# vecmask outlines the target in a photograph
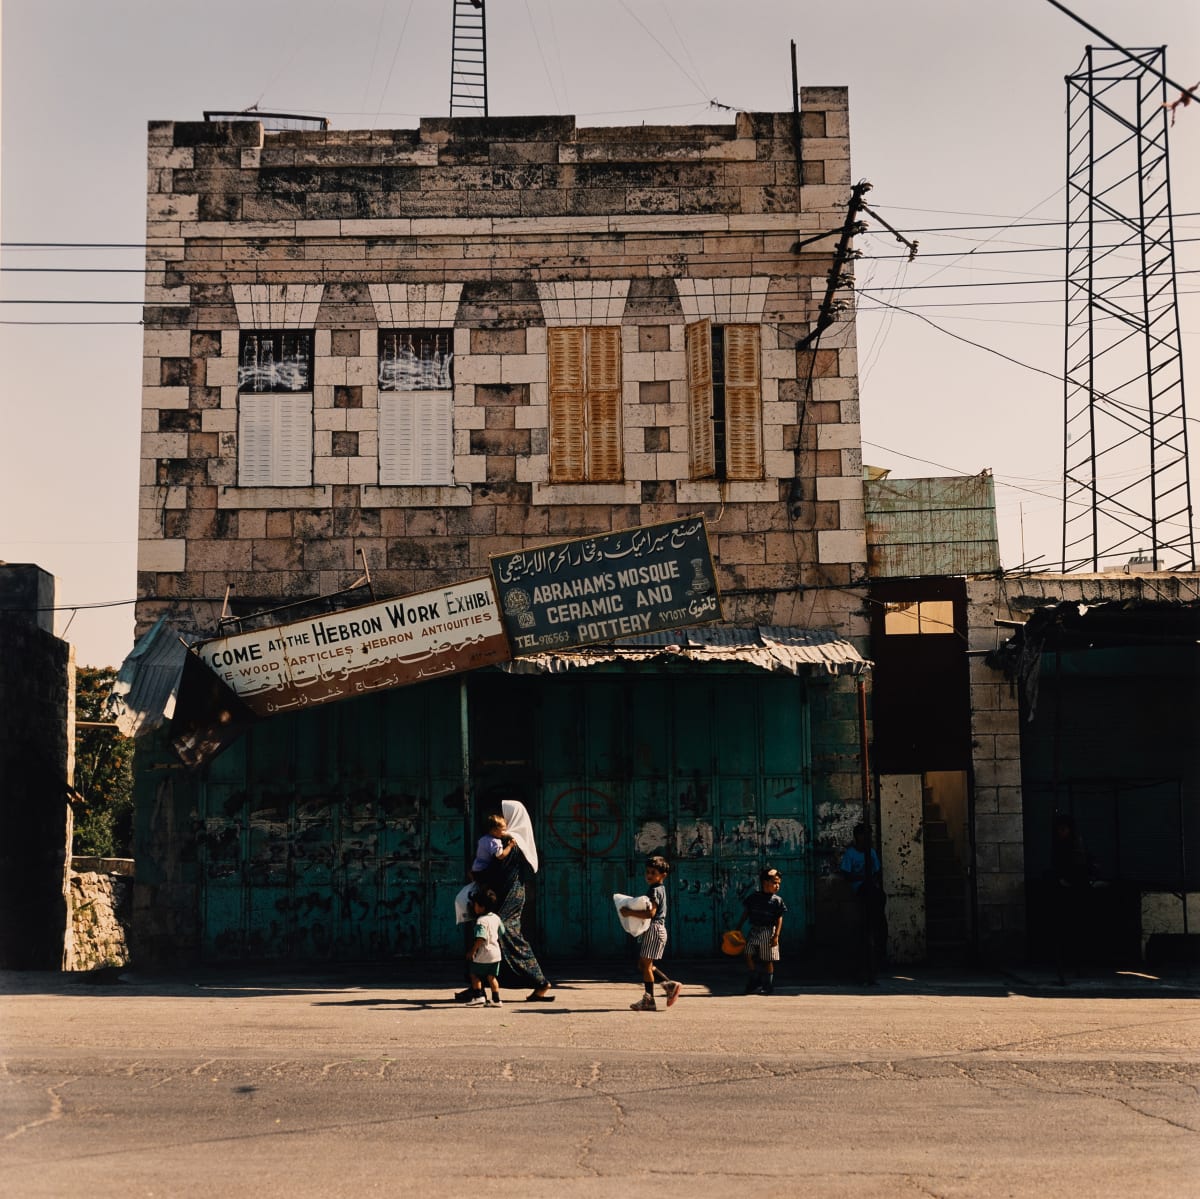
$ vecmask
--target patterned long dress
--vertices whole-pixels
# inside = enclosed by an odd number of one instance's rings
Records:
[[[494,863],[487,876],[487,883],[499,896],[498,914],[505,928],[500,941],[503,962],[526,984],[535,989],[545,988],[549,984],[528,941],[522,933],[521,919],[526,896],[522,875],[525,859],[519,848],[515,847],[504,861]]]

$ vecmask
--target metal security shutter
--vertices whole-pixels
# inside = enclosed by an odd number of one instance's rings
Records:
[[[715,464],[712,419],[712,403],[711,324],[707,319],[685,327],[685,344],[688,372],[689,422],[691,453],[691,478],[707,478],[715,475]]]
[[[379,480],[381,485],[448,485],[453,482],[452,391],[416,391],[412,392],[381,393],[379,397]]]
[[[584,391],[585,329],[572,327],[548,329],[550,477],[551,482],[580,482],[585,480],[585,398]]]
[[[762,478],[762,431],[760,365],[760,329],[756,326],[732,325],[725,328],[725,395],[727,442],[726,478],[741,480],[756,480]]]
[[[242,395],[239,399],[239,457],[238,486],[311,486],[313,444],[311,395]]]
[[[623,472],[623,462],[621,440],[621,329],[615,325],[587,329],[587,478],[594,482],[621,481]]]

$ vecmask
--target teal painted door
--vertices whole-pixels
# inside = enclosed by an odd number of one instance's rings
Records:
[[[453,921],[452,898],[462,884],[465,841],[458,686],[456,682],[393,690],[383,695],[265,721],[215,760],[201,789],[195,841],[200,878],[204,952],[207,959],[383,959],[427,953],[442,957],[461,951],[461,936]]]
[[[619,926],[611,899],[613,892],[637,893],[644,884],[642,866],[647,855],[661,852],[675,864],[667,890],[672,956],[713,955],[721,932],[739,919],[742,896],[757,886],[758,871],[767,863],[781,869],[788,908],[784,945],[798,948],[804,936],[811,885],[808,712],[804,682],[790,677],[726,675],[575,675],[564,678],[496,678],[472,680],[477,819],[496,807],[500,793],[522,796],[533,815],[542,866],[531,892],[535,950],[549,957],[625,957],[633,954],[633,941]]]

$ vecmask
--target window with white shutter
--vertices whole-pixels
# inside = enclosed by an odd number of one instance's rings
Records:
[[[244,487],[272,487],[311,486],[313,473],[313,335],[311,330],[244,330],[239,337],[238,381],[239,393],[238,435],[238,485]]]
[[[621,382],[621,330],[619,326],[595,326],[591,327],[553,327],[548,329],[550,482],[555,483],[586,482],[618,482],[624,479],[621,430],[622,387]]]
[[[239,399],[238,485],[244,487],[265,486],[280,487],[312,485],[313,433],[313,404],[311,395],[286,395],[282,394],[250,395],[243,394]]]
[[[685,346],[687,362],[692,479],[715,478],[729,480],[757,480],[763,477],[761,382],[761,335],[757,325],[716,325],[705,319],[685,327]]]
[[[378,377],[379,393],[379,484],[385,486],[449,485],[453,483],[453,329],[438,329],[380,330],[379,338]]]

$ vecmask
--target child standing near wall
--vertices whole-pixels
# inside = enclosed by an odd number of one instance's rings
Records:
[[[656,1011],[657,1007],[654,995],[654,984],[656,980],[662,985],[667,1007],[672,1006],[678,999],[682,989],[680,983],[670,980],[655,964],[661,960],[667,941],[665,919],[667,906],[665,880],[671,869],[670,864],[662,856],[654,856],[647,860],[644,874],[646,885],[645,897],[649,902],[649,909],[626,907],[620,909],[621,916],[650,917],[650,926],[638,937],[639,965],[644,987],[644,997],[630,1006],[633,1011]]]
[[[501,959],[500,938],[504,930],[503,923],[495,912],[497,901],[495,894],[490,890],[479,888],[471,896],[475,916],[474,939],[467,956],[470,963],[472,997],[468,1002],[468,1006],[500,1006],[502,1001],[499,994],[498,973]],[[485,996],[485,981],[491,994]]]
[[[749,973],[744,994],[750,994],[756,990],[765,995],[773,993],[775,962],[779,960],[779,943],[783,919],[787,911],[786,905],[778,894],[781,884],[781,876],[779,870],[769,867],[760,872],[760,886],[743,901],[743,913],[738,929],[748,922],[749,926],[746,941],[745,958]]]

